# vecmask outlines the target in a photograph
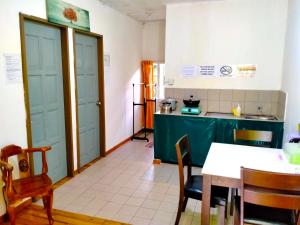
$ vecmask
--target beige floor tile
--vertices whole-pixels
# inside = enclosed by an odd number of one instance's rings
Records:
[[[135,217],[134,216],[130,222],[130,224],[135,225],[149,225],[151,221],[151,220],[141,218]]]
[[[176,212],[178,208],[177,204],[172,203],[168,202],[162,202],[160,206],[159,205],[159,210],[162,211],[170,213],[172,213]]]
[[[124,203],[128,201],[130,197],[129,197],[125,195],[115,194],[110,201],[115,203],[123,205]]]
[[[142,219],[147,219],[151,220],[154,216],[156,212],[155,210],[146,208],[139,208],[136,213],[135,216],[135,217],[144,218]]]
[[[129,215],[134,216],[139,208],[138,206],[134,206],[125,204],[125,205],[122,206],[118,212],[118,214]]]
[[[152,209],[158,209],[161,203],[161,201],[155,200],[147,199],[143,202],[142,207]]]
[[[137,189],[125,187],[121,187],[119,191],[118,190],[118,194],[129,196],[132,196],[134,192],[135,194],[136,190]]]
[[[126,204],[134,206],[141,206],[142,204],[145,200],[145,198],[134,197],[130,197],[126,203]]]
[[[171,222],[173,218],[173,213],[170,213],[161,211],[157,211],[155,215],[154,216],[153,221],[157,221],[155,222],[160,223],[164,222],[166,224],[172,223]]]
[[[129,223],[133,217],[132,215],[123,214],[117,213],[119,214],[115,215],[113,219],[116,221],[121,221],[125,223]]]

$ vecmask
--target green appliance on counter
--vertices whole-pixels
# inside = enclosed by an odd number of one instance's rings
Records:
[[[195,100],[193,94],[192,96],[191,94],[189,99],[184,99],[183,102],[185,106],[181,109],[181,113],[184,114],[186,114],[197,115],[201,113],[201,110],[199,106],[200,100],[196,99]]]
[[[183,114],[199,115],[201,112],[201,111],[200,107],[182,107],[181,112]]]

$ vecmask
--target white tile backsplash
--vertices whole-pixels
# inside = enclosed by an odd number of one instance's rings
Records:
[[[177,108],[179,109],[184,106],[182,102],[183,99],[188,98],[192,95],[196,98],[200,100],[200,104],[202,111],[230,113],[234,107],[240,104],[243,113],[250,114],[258,114],[275,115],[282,119],[284,118],[285,108],[285,103],[286,95],[284,92],[275,90],[234,90],[230,89],[226,90],[214,89],[193,89],[171,88],[166,88],[167,97],[173,97],[177,99],[178,103]],[[258,107],[261,107],[261,110],[258,110]]]

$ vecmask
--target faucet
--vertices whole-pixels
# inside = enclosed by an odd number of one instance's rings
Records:
[[[257,111],[261,114],[263,114],[263,107],[262,106],[258,106],[257,109]]]

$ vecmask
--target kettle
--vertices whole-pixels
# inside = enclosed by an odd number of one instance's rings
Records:
[[[163,103],[170,103],[171,107],[171,110],[174,111],[176,110],[177,103],[176,99],[168,97],[168,98],[165,99],[160,102]]]
[[[163,113],[171,113],[172,111],[171,103],[167,102],[161,102],[160,105],[160,112]]]

